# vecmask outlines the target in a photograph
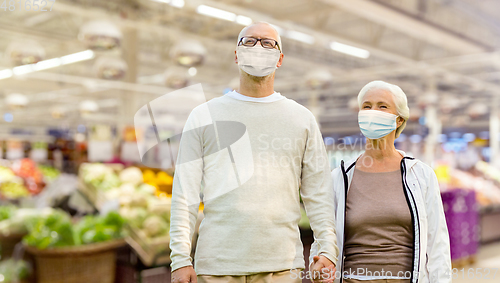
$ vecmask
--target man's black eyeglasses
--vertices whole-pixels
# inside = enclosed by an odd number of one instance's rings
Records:
[[[239,42],[237,46],[241,45],[249,47],[253,47],[254,46],[260,41],[262,47],[270,49],[274,49],[274,48],[278,47],[278,50],[281,52],[280,46],[276,40],[267,38],[260,38],[260,39],[252,37],[242,37]]]

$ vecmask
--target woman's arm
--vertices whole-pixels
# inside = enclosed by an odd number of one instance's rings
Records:
[[[425,199],[428,223],[427,256],[427,262],[426,266],[429,276],[430,282],[449,283],[451,282],[451,260],[449,236],[442,203],[437,177],[432,169],[428,167],[428,176],[426,180],[428,184]]]

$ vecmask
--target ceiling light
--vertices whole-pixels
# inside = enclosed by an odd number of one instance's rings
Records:
[[[37,42],[32,40],[25,39],[21,39],[21,40],[10,43],[6,51],[7,56],[11,59],[12,63],[17,66],[20,65],[24,65],[36,63],[42,60],[45,56],[45,51],[43,47]]]
[[[56,67],[63,65],[74,63],[94,58],[94,51],[90,50],[80,52],[64,56],[60,58],[55,58],[47,60],[41,61],[35,64],[29,64],[16,67],[12,69],[8,69],[0,70],[0,80],[12,77],[12,75],[22,75],[36,71],[38,71]]]
[[[57,67],[61,65],[61,59],[59,58],[56,58],[52,59],[41,61],[35,64],[34,66],[34,70],[38,71],[47,69]]]
[[[269,24],[279,33],[277,34],[283,35],[285,30],[282,28],[276,25],[272,24]]]
[[[0,79],[4,79],[12,77],[13,73],[12,70],[8,69],[5,69],[0,71]]]
[[[229,21],[235,21],[236,19],[236,14],[223,10],[208,6],[204,5],[201,5],[197,7],[197,13],[204,15]]]
[[[5,113],[4,116],[4,121],[9,123],[13,121],[13,115],[10,113]]]
[[[91,100],[85,100],[81,102],[80,101],[79,108],[82,113],[87,113],[96,112],[99,110],[99,106],[95,101]]]
[[[338,52],[357,57],[361,58],[366,59],[370,56],[370,52],[366,50],[348,45],[336,42],[332,42],[330,45],[331,49]]]
[[[172,47],[170,51],[170,55],[174,61],[183,66],[191,67],[199,65],[203,63],[206,53],[206,49],[199,41],[193,40],[183,40],[178,42],[175,46]]]
[[[8,95],[5,97],[5,103],[11,108],[15,109],[25,107],[29,102],[29,101],[28,97],[22,94],[17,93],[13,93]]]
[[[82,61],[87,60],[94,58],[94,52],[91,50],[87,50],[85,51],[84,51],[68,55],[64,56],[60,58],[62,61],[62,65],[64,65]]]
[[[128,65],[123,59],[119,57],[105,56],[100,56],[96,61],[94,65],[94,71],[100,79],[117,80],[121,79],[125,76],[128,69]]]
[[[316,39],[312,36],[311,35],[296,31],[292,30],[288,30],[290,31],[286,31],[283,35],[284,36],[291,39],[305,43],[310,44],[314,44],[315,40]]]
[[[253,22],[251,18],[244,16],[240,15],[239,14],[236,18],[235,22],[244,26],[246,26],[252,24],[252,22]]]
[[[15,67],[12,70],[15,75],[21,75],[33,72],[34,71],[33,66],[33,64],[28,64],[30,65],[26,65]]]
[[[151,1],[162,3],[169,4],[174,7],[179,8],[180,8],[184,7],[185,3],[185,1],[183,0],[153,0]]]
[[[195,76],[197,73],[197,69],[194,67],[190,67],[188,70],[188,74],[191,76]]]
[[[183,0],[171,0],[170,3],[170,5],[177,8],[181,8],[184,7],[185,3],[185,1]]]
[[[95,50],[110,50],[120,46],[122,38],[122,33],[118,27],[112,22],[105,20],[96,20],[88,22],[81,26],[80,31],[78,35],[78,39],[84,43],[88,48]]]

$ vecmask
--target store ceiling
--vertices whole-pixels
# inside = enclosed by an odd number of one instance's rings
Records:
[[[283,29],[284,64],[277,72],[275,90],[308,106],[313,92],[318,96],[323,134],[356,132],[357,126],[356,112],[348,109],[349,103],[363,85],[372,80],[381,79],[400,85],[409,97],[412,112],[425,103],[426,93],[437,92],[439,105],[446,105],[451,97],[459,100],[458,107],[447,114],[450,126],[458,126],[462,123],[487,128],[487,114],[467,121],[467,108],[476,101],[491,106],[492,97],[500,94],[500,2],[492,0],[275,0],[224,0],[220,1],[184,0],[116,0],[110,1],[88,0],[59,0],[54,5],[52,12],[0,11],[0,52],[4,52],[12,41],[23,39],[36,40],[45,50],[47,59],[59,57],[87,49],[78,39],[79,28],[88,21],[106,19],[115,23],[124,33],[124,39],[137,37],[137,44],[124,44],[118,54],[129,60],[129,71],[137,75],[111,84],[96,78],[93,65],[96,59],[20,76],[0,80],[0,93],[4,96],[14,92],[26,94],[31,101],[24,109],[12,110],[0,101],[0,111],[14,113],[14,120],[9,126],[16,127],[63,126],[69,127],[97,122],[131,124],[136,110],[149,101],[173,90],[164,85],[162,77],[166,70],[174,68],[179,72],[187,72],[187,68],[176,67],[168,55],[175,43],[188,39],[200,40],[208,51],[203,65],[197,68],[197,74],[190,79],[190,84],[201,82],[208,98],[219,96],[239,74],[234,61],[234,50],[237,34],[243,26],[237,23],[197,14],[198,5],[206,5],[248,17],[254,21],[267,21]],[[333,75],[332,83],[320,89],[312,90],[306,82],[307,74],[316,70],[327,70]],[[370,58],[362,59],[330,50],[331,42],[338,42],[370,51]],[[98,114],[82,116],[78,111],[78,102],[89,99],[96,100],[101,106]],[[71,110],[61,119],[53,119],[51,111],[55,106]],[[12,67],[6,56],[0,56],[0,70]],[[305,36],[314,40],[313,44],[304,43],[297,39]],[[129,56],[132,49],[137,56]],[[97,58],[105,52],[96,52]]]

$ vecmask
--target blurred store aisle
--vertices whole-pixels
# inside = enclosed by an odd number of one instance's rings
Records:
[[[463,273],[460,268],[457,274],[458,278],[453,280],[453,283],[478,282],[482,282],[486,283],[493,282],[500,282],[500,243],[491,243],[493,244],[484,245],[480,247],[476,263],[470,266],[465,267]],[[468,276],[468,270],[472,268],[477,272],[477,276],[473,277],[471,272],[470,279]],[[486,269],[490,269],[489,279],[485,279]],[[484,278],[478,278],[482,274]],[[495,272],[495,268],[496,270],[496,275]]]

